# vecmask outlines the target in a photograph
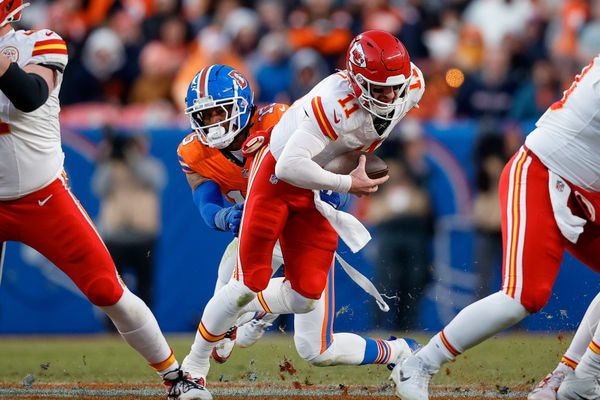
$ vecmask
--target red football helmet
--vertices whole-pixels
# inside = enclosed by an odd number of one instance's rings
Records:
[[[362,33],[355,37],[348,48],[346,64],[348,74],[352,88],[361,105],[368,111],[378,117],[389,120],[397,119],[400,113],[396,111],[402,108],[408,97],[408,88],[412,75],[412,69],[409,55],[403,44],[394,36],[384,31],[376,30],[371,30]],[[371,90],[373,85],[382,86],[392,86],[399,90],[396,99],[391,103],[385,103],[374,98]]]
[[[21,14],[21,10],[26,7],[30,5],[29,3],[23,3],[23,0],[0,0],[0,27],[4,26],[8,23],[20,20]]]

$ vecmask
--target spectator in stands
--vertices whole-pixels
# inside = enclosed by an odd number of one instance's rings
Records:
[[[531,73],[531,77],[520,85],[515,93],[514,99],[509,114],[510,117],[517,120],[537,119],[556,99],[560,97],[561,90],[554,65],[545,59],[540,59],[534,63]]]
[[[260,40],[258,56],[259,63],[254,66],[254,75],[260,88],[260,93],[257,98],[257,103],[291,103],[289,93],[290,86],[292,81],[292,72],[289,61],[289,51],[284,35],[280,33],[269,33]]]
[[[590,0],[590,13],[591,17],[590,20],[585,23],[579,31],[578,38],[577,59],[580,64],[587,64],[588,60],[592,58],[595,55],[600,53],[600,0]]]
[[[202,67],[211,64],[222,64],[230,66],[239,71],[246,76],[253,76],[248,72],[248,68],[244,59],[238,55],[236,51],[232,48],[230,38],[225,34],[216,26],[208,26],[201,31],[192,44],[190,52],[178,71],[173,82],[172,91],[172,97],[178,109],[183,110],[185,107],[185,99],[189,83]],[[249,78],[252,87],[258,87],[254,83],[253,79]]]
[[[390,312],[384,315],[377,313],[377,328],[392,330],[413,330],[422,328],[419,323],[419,308],[426,285],[430,277],[432,228],[431,209],[428,192],[425,186],[427,182],[428,170],[425,160],[425,144],[422,126],[415,120],[407,120],[399,126],[400,142],[385,143],[381,153],[390,169],[390,180],[377,192],[362,201],[367,200],[366,221],[376,227],[377,267],[377,281],[381,283],[389,295],[395,298],[394,306]]]
[[[61,97],[61,104],[70,104],[80,102],[101,101],[121,104],[126,84],[123,77],[118,74],[125,68],[126,62],[125,46],[119,37],[110,27],[104,27],[96,30],[89,36],[84,45],[81,58],[74,61],[65,75]]]
[[[346,49],[352,38],[350,27],[352,20],[351,16],[346,10],[334,8],[334,0],[303,0],[300,6],[290,12],[289,19],[288,41],[294,50],[306,47],[312,47],[327,58],[328,62],[333,66],[343,65]]]
[[[503,118],[507,116],[511,106],[514,93],[516,89],[516,83],[510,74],[509,55],[502,49],[487,49],[484,56],[484,60],[480,69],[474,74],[470,75],[466,75],[464,83],[459,89],[456,97],[457,115],[461,117],[479,118],[484,117]]]
[[[108,126],[104,132],[105,138],[92,179],[92,187],[95,193],[100,199],[100,213],[98,223],[98,228],[121,276],[129,287],[151,308],[154,300],[153,291],[154,262],[156,245],[160,230],[160,196],[166,182],[166,173],[162,162],[150,156],[148,139],[142,133],[116,132]]]
[[[247,58],[254,54],[258,45],[260,24],[259,18],[255,11],[247,8],[238,8],[230,13],[225,20],[223,27],[223,32],[227,34],[231,40],[236,52],[241,56]]]
[[[129,103],[141,103],[148,104],[164,102],[171,102],[171,89],[173,80],[177,71],[187,55],[188,45],[188,28],[185,21],[179,16],[175,15],[165,19],[160,29],[160,35],[158,39],[150,42],[142,50],[139,61],[140,73],[133,84],[129,99]]]
[[[291,98],[293,101],[303,96],[311,90],[315,85],[329,74],[328,66],[324,58],[315,50],[311,48],[305,48],[297,51],[290,57],[290,62],[292,73],[292,82],[289,91]]]

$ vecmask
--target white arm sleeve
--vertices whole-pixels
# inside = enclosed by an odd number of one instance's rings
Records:
[[[317,135],[312,133],[312,122],[309,120],[304,120],[288,140],[282,152],[277,161],[275,168],[275,173],[277,177],[295,186],[307,189],[316,190],[331,190],[342,193],[346,193],[350,190],[352,183],[352,176],[337,174],[325,170],[311,159],[321,152],[330,141],[320,133]]]

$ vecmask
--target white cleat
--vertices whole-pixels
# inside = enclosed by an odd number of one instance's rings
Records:
[[[404,400],[428,400],[428,390],[429,382],[433,375],[427,368],[423,361],[415,355],[410,355],[400,364],[394,367],[390,379],[393,380],[396,386],[396,392],[399,397]]]
[[[600,381],[596,378],[579,378],[573,373],[566,377],[558,389],[557,394],[557,400],[596,400],[600,399]]]
[[[556,400],[557,396],[556,392],[565,378],[574,371],[571,368],[561,363],[556,369],[548,374],[528,395],[527,400]]]
[[[424,346],[410,338],[396,338],[395,336],[391,336],[388,340],[388,343],[393,346],[397,346],[398,353],[395,359],[391,362],[387,364],[388,369],[391,370],[398,364],[402,363],[408,356],[412,355]]]
[[[262,318],[258,319],[255,318],[244,324],[238,327],[237,332],[236,338],[236,342],[238,346],[244,348],[252,346],[255,343],[264,335],[265,329],[271,326],[273,321],[277,318],[278,315],[273,315],[269,318],[267,315]]]
[[[225,363],[228,359],[233,351],[236,339],[237,333],[237,327],[233,327],[226,333],[224,339],[220,340],[215,346],[212,351],[211,356],[217,363]]]
[[[185,373],[180,369],[170,372],[163,377],[163,382],[167,390],[167,400],[212,400],[213,398],[210,392],[205,387],[205,378],[201,377],[197,379],[193,379],[189,374]]]

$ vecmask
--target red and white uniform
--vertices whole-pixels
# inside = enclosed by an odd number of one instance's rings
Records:
[[[4,94],[0,92],[0,242],[11,240],[24,243],[39,251],[70,277],[93,304],[104,306],[115,304],[123,294],[123,288],[110,256],[91,221],[84,210],[68,188],[63,170],[64,155],[61,146],[59,115],[60,108],[58,97],[62,80],[62,75],[68,60],[66,43],[55,33],[47,29],[35,31],[11,31],[0,38],[0,51],[22,67],[28,64],[39,64],[56,70],[55,86],[44,104],[32,112],[23,112],[15,108]]]
[[[330,75],[319,83],[306,95],[294,103],[273,130],[269,148],[262,151],[256,158],[251,171],[248,193],[240,234],[240,251],[235,277],[256,293],[267,286],[271,271],[270,257],[275,242],[279,238],[286,263],[286,277],[295,291],[308,298],[318,299],[323,291],[329,269],[337,244],[338,236],[329,223],[315,207],[312,190],[329,189],[340,192],[349,192],[352,177],[328,172],[320,167],[341,153],[357,149],[373,151],[386,139],[400,118],[391,123],[379,133],[375,129],[373,116],[358,104],[345,71]],[[419,101],[424,90],[424,82],[420,70],[412,64],[413,77],[409,90],[408,98],[402,117]],[[277,177],[275,164],[293,173],[293,178],[285,182]]]
[[[560,101],[555,102],[536,123],[536,128],[527,138],[524,146],[511,160],[504,169],[500,183],[500,194],[503,213],[502,222],[504,249],[503,276],[503,292],[521,302],[529,312],[537,312],[546,304],[559,269],[565,249],[589,267],[600,272],[600,260],[597,255],[600,244],[600,228],[597,214],[600,209],[600,56],[595,58],[575,79]],[[574,215],[587,220],[575,244],[565,238],[558,227],[554,209],[551,203],[549,184],[549,170],[563,178],[571,190],[567,205]]]
[[[39,190],[58,178],[63,168],[64,155],[61,148],[60,129],[58,116],[60,109],[58,97],[62,81],[62,72],[56,73],[56,85],[46,102],[36,110],[26,113],[16,109],[5,95],[0,91],[0,200],[15,199]],[[60,71],[64,71],[68,60],[66,43],[56,34],[48,29],[34,31],[12,31],[0,38],[0,52],[18,64],[22,68],[28,64],[41,64],[55,67]]]

